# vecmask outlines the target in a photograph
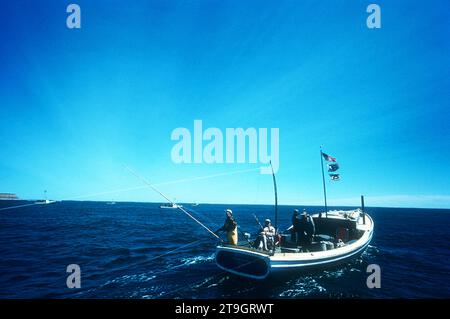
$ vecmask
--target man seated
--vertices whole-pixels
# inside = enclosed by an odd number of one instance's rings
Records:
[[[265,222],[264,226],[260,234],[259,239],[259,249],[264,249],[262,250],[268,251],[270,245],[270,248],[273,248],[275,244],[275,237],[276,233],[275,229],[272,225],[270,219],[266,219]]]

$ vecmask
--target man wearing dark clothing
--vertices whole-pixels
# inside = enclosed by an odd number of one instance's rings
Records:
[[[298,239],[300,236],[300,226],[299,211],[296,209],[294,209],[292,219],[291,239],[291,241],[294,243],[298,243]]]
[[[299,231],[297,240],[299,245],[305,246],[306,245],[310,245],[312,241],[313,236],[315,232],[315,227],[314,222],[311,216],[307,214],[305,210],[302,211],[299,227]]]

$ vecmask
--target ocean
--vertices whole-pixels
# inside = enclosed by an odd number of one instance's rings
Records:
[[[260,281],[248,280],[225,273],[214,264],[215,238],[179,210],[160,209],[157,203],[134,203],[118,202],[113,205],[102,202],[67,201],[0,211],[0,298],[238,298],[450,298],[450,210],[434,209],[365,208],[375,221],[374,238],[365,253],[348,263],[320,270],[296,273]],[[253,212],[262,220],[267,217],[273,218],[273,206],[243,205],[201,205],[194,207],[185,204],[196,217],[214,230],[223,225],[225,208],[231,208],[238,223],[243,231],[254,232],[258,229]],[[381,288],[369,289],[365,283],[369,275],[366,271],[369,264],[378,264],[381,268]],[[69,289],[65,282],[70,274],[65,271],[69,264],[78,264],[81,270],[81,288]],[[293,206],[279,206],[279,228],[288,227]],[[25,203],[17,201],[0,201],[0,208]],[[322,207],[305,207],[311,213],[320,211]]]

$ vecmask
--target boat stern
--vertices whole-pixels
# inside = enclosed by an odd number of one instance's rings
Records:
[[[222,269],[233,274],[253,279],[264,279],[269,275],[270,269],[270,264],[269,255],[244,247],[238,246],[224,245],[222,246],[217,246],[216,251],[215,258],[217,266]]]

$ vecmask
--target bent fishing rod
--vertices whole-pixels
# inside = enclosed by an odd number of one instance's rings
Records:
[[[193,216],[182,207],[171,200],[165,195],[162,192],[155,188],[153,184],[152,184],[146,179],[138,174],[128,166],[127,165],[123,166],[131,173],[138,178],[147,185],[153,190],[160,195],[165,199],[171,204],[175,206],[193,220],[205,229],[216,238],[223,242],[221,238],[205,225]]]

